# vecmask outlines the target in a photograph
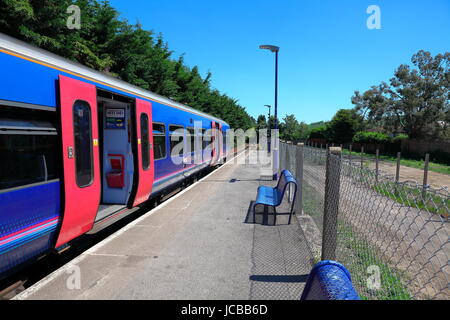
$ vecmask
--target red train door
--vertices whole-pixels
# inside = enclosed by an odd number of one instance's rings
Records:
[[[217,134],[218,140],[218,146],[219,150],[218,155],[219,158],[218,159],[221,164],[221,161],[224,153],[223,152],[223,139],[222,128],[222,124],[219,123],[218,126]]]
[[[216,126],[215,121],[212,121],[211,124],[211,149],[212,147],[211,154],[211,165],[215,165],[216,161],[215,156],[216,158],[216,137],[215,128]]]
[[[211,136],[212,134],[211,142],[212,150],[211,157],[212,155],[211,165],[216,165],[219,160],[220,160],[221,154],[221,143],[220,139],[221,135],[220,136],[219,130],[221,130],[221,124],[217,123],[214,121],[211,122],[212,132]]]
[[[133,206],[135,206],[145,201],[149,198],[152,188],[154,177],[154,161],[153,140],[152,117],[152,110],[151,103],[147,101],[136,99],[136,123],[137,141],[138,169],[137,167],[138,175],[138,179],[136,195],[134,199]]]
[[[61,75],[59,79],[63,159],[64,181],[64,204],[62,224],[56,244],[56,248],[62,245],[91,229],[99,207],[101,190],[98,140],[97,95],[95,86]]]

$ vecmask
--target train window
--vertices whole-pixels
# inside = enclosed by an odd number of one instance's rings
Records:
[[[154,152],[154,158],[155,160],[162,159],[166,157],[166,142],[165,125],[163,124],[154,123],[153,126],[153,130]]]
[[[223,150],[225,150],[225,153],[227,151],[226,146],[226,132],[225,129],[222,133],[223,137]]]
[[[6,130],[0,132],[0,157],[1,161],[0,170],[0,190],[8,189],[51,180],[58,179],[60,171],[58,135],[54,134],[46,134],[29,132],[22,134]]]
[[[184,141],[184,126],[171,125],[169,126],[170,142],[170,150],[171,156],[175,155],[173,151],[177,147],[179,157],[183,157]]]
[[[202,129],[202,149],[205,150],[207,148],[211,141],[211,130]]]
[[[89,104],[84,101],[78,100],[74,103],[73,110],[74,131],[75,149],[76,182],[79,187],[85,187],[91,184],[93,179],[92,143],[91,112]]]
[[[141,140],[142,163],[142,166],[144,170],[148,170],[148,169],[150,165],[150,159],[149,138],[149,129],[148,118],[147,114],[142,113],[140,118]]]
[[[195,152],[195,133],[194,128],[187,128],[187,134],[189,135],[190,141],[190,151],[191,153]]]

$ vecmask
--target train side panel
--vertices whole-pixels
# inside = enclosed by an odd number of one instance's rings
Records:
[[[2,76],[0,80],[0,110],[19,104],[23,107],[32,107],[38,109],[59,111],[60,101],[59,80],[60,76],[78,80],[84,83],[93,85],[97,88],[105,90],[135,99],[140,99],[152,104],[152,117],[150,123],[150,131],[152,122],[164,124],[166,157],[151,162],[151,166],[154,171],[153,187],[145,194],[140,194],[140,199],[150,198],[191,175],[202,170],[210,164],[211,156],[206,152],[200,163],[187,163],[184,158],[193,154],[186,150],[175,164],[170,157],[170,125],[181,126],[186,129],[194,126],[195,122],[201,123],[201,127],[206,130],[211,128],[211,119],[203,116],[134,95],[115,87],[66,72],[54,67],[0,51],[0,64],[2,68]],[[37,183],[9,186],[0,184],[0,278],[4,277],[13,268],[27,261],[31,261],[55,247],[64,219],[63,210],[66,198],[71,196],[64,193],[62,168],[58,177],[47,177]],[[0,141],[0,154],[1,159],[0,175],[9,171],[8,162],[13,165],[14,159],[11,155],[11,148],[5,134]],[[58,246],[87,231],[80,226],[81,231],[59,241]],[[90,214],[92,222],[86,222],[90,227],[94,223],[95,215]],[[185,149],[187,148],[186,133],[184,137]],[[61,140],[61,132],[59,128],[57,137]],[[222,130],[229,128],[224,122]],[[66,149],[63,155],[68,156]],[[32,156],[29,161],[34,161]]]
[[[5,272],[26,261],[42,254],[51,249],[55,242],[57,226],[60,218],[60,181],[53,181],[13,190],[5,190],[0,193],[0,274],[6,275]]]

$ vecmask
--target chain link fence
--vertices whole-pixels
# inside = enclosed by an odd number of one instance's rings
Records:
[[[445,188],[435,189],[411,181],[399,182],[395,177],[380,170],[374,170],[363,166],[342,156],[340,148],[323,149],[280,143],[280,169],[290,169],[301,184],[296,210],[310,216],[315,223],[322,240],[318,250],[313,248],[315,262],[326,259],[336,260],[345,265],[351,273],[353,283],[362,299],[394,300],[401,299],[450,299],[450,227],[449,223],[450,209],[450,194]]]

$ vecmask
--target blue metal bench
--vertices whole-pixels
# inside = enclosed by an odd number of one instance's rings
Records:
[[[274,188],[266,186],[259,186],[258,188],[256,200],[254,204],[253,211],[253,217],[255,222],[256,206],[259,205],[269,206],[273,207],[275,212],[274,219],[274,224],[276,224],[276,207],[280,205],[283,199],[286,190],[290,183],[294,185],[293,199],[292,200],[289,216],[289,224],[291,223],[291,219],[293,211],[297,189],[297,181],[289,170],[283,170],[281,173],[276,187]]]
[[[343,265],[335,261],[329,260],[325,260],[316,264],[309,275],[300,300],[360,300],[359,296],[352,285],[350,273]]]

